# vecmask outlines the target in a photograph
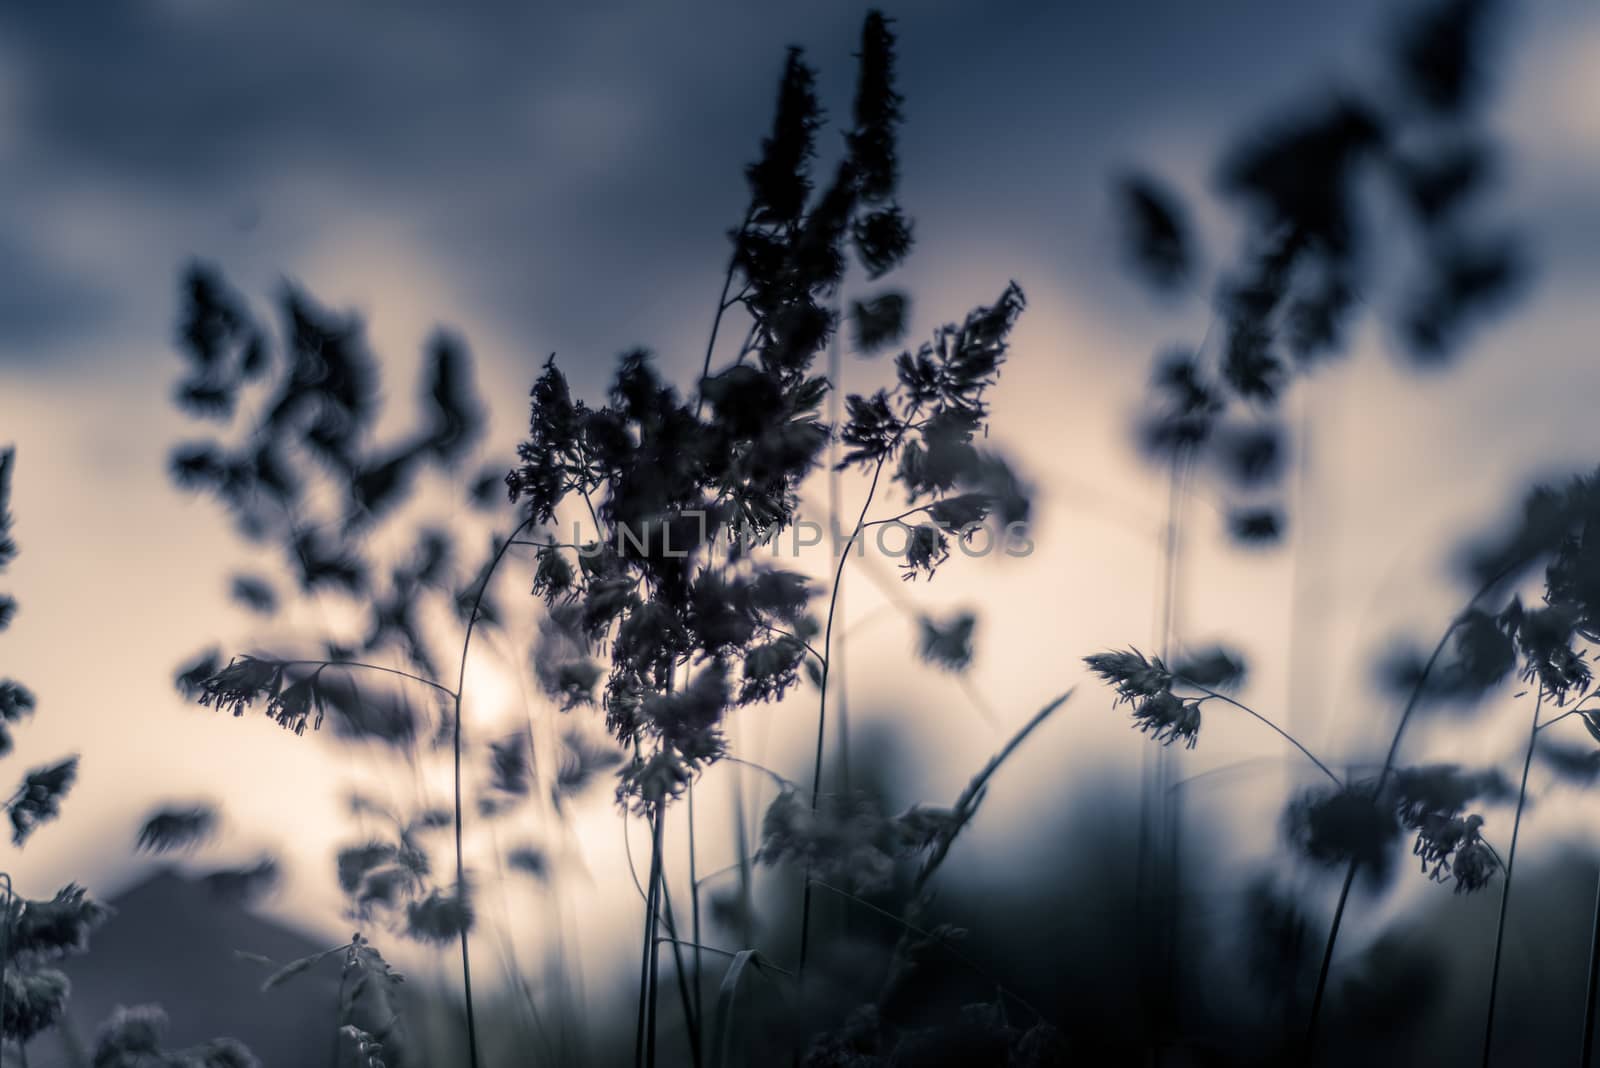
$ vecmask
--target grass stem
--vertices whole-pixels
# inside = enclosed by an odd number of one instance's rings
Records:
[[[1525,804],[1529,774],[1536,742],[1544,687],[1541,683],[1537,692],[1519,789],[1512,834],[1504,869],[1504,878],[1497,923],[1481,1061],[1483,1068],[1487,1068],[1491,1060],[1491,1050],[1504,936],[1521,821]]]
[[[694,787],[692,781],[688,788],[689,879],[691,914],[691,935],[695,949],[693,981],[695,1016],[700,1019],[703,1010],[702,993],[703,971],[703,960],[699,948],[702,942],[701,933],[700,885],[698,877],[695,825]]]
[[[636,1027],[635,1068],[643,1068],[645,1061],[646,1034],[649,1023],[652,978],[651,967],[656,945],[657,896],[660,853],[659,846],[660,840],[656,833],[659,822],[654,814],[650,821],[652,829],[652,860],[644,904],[644,934],[642,940],[638,1008]]]
[[[1586,990],[1584,1028],[1580,1059],[1580,1068],[1589,1068],[1594,1058],[1595,1045],[1597,1000],[1600,1000],[1600,875],[1596,877],[1595,917],[1591,937],[1589,968]]]
[[[1426,689],[1428,682],[1450,639],[1465,620],[1478,601],[1523,565],[1524,561],[1517,559],[1509,563],[1483,583],[1447,627],[1432,651],[1414,684],[1398,723],[1377,781],[1376,791],[1382,791],[1395,764],[1405,731]],[[1322,958],[1307,1022],[1302,1054],[1303,1061],[1309,1065],[1316,1040],[1334,952],[1359,862],[1352,860],[1347,869],[1337,900]]]
[[[478,586],[466,624],[459,665],[457,686],[453,692],[453,765],[454,837],[457,895],[464,899],[468,892],[464,862],[462,766],[463,741],[462,720],[462,695],[471,641],[485,595],[495,572],[513,542],[533,521],[531,517],[519,524],[497,549]],[[470,933],[465,924],[460,934],[463,986],[468,1034],[470,1068],[480,1068],[475,1009],[471,980],[470,947]]]

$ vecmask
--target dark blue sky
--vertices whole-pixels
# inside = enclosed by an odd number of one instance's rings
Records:
[[[203,255],[250,282],[301,274],[319,248],[359,224],[385,228],[456,287],[467,310],[515,335],[528,350],[608,363],[616,351],[702,319],[743,196],[741,171],[764,131],[784,45],[802,44],[822,71],[825,101],[847,110],[861,4],[207,4],[170,1],[104,5],[91,18],[77,5],[8,5],[0,15],[0,150],[5,162],[0,218],[0,361],[83,360],[95,335],[145,331],[171,320],[175,271],[188,255]],[[905,202],[920,221],[925,248],[1012,259],[1053,273],[1047,283],[1121,291],[1103,270],[1105,178],[1133,160],[1194,172],[1222,133],[1286,94],[1328,82],[1378,36],[1380,3],[1231,2],[897,5],[907,109]],[[328,301],[357,299],[334,283]]]

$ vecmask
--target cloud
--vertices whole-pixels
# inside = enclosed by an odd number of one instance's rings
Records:
[[[386,219],[478,301],[482,315],[539,351],[606,366],[617,351],[704,319],[743,196],[742,169],[763,135],[784,45],[803,43],[822,70],[825,101],[837,117],[848,113],[860,8],[843,0],[787,10],[717,0],[689,5],[384,4],[381,13],[358,5],[167,3],[82,7],[10,4],[0,15],[11,68],[2,97],[12,127],[5,153],[15,191],[0,208],[0,226],[16,233],[17,274],[55,279],[52,299],[29,298],[11,340],[39,342],[88,327],[126,328],[118,308],[139,310],[146,331],[170,312],[172,273],[191,255],[292,274],[352,217]],[[1302,54],[1283,42],[1322,43],[1368,24],[1345,10],[1306,18],[1263,3],[1226,20],[1166,1],[1143,10],[998,4],[981,12],[953,3],[889,5],[904,37],[909,205],[962,235],[1045,244],[1073,204],[1097,206],[1109,150],[1154,125],[1147,113],[1204,113],[1210,100],[1238,98],[1244,82],[1222,48],[1244,48],[1277,67]],[[110,251],[61,278],[44,259],[83,196],[115,201],[138,232],[109,234]],[[106,304],[98,318],[82,314],[92,300]]]
[[[118,309],[116,293],[77,272],[62,266],[46,251],[32,245],[28,237],[8,228],[4,216],[0,216],[0,271],[5,280],[0,286],[0,366],[48,344],[70,342],[74,337],[100,329],[115,318]]]

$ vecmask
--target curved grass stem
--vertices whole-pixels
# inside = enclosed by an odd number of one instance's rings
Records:
[[[827,699],[832,636],[843,573],[851,551],[865,528],[867,516],[888,457],[898,445],[900,434],[877,461],[869,487],[849,542],[840,548],[839,560],[834,573],[824,631],[819,686],[818,725],[811,800],[813,813],[818,808],[825,749]],[[799,955],[797,976],[803,979],[808,954],[812,898],[810,874],[808,869],[806,883],[803,889]],[[900,435],[917,414],[914,409],[901,428]]]
[[[661,814],[659,804],[652,815],[652,857],[645,902],[644,933],[642,941],[638,1011],[636,1027],[635,1068],[644,1068],[646,1061],[646,1048],[647,1034],[652,1026],[654,965],[658,911],[658,896],[661,854]]]
[[[693,974],[694,1012],[697,1022],[694,1029],[696,1041],[695,1064],[699,1065],[698,1036],[698,1021],[703,1018],[702,988],[703,976],[703,960],[700,947],[702,940],[701,924],[700,883],[698,876],[695,819],[694,787],[692,781],[688,788],[689,882],[691,914],[691,935],[694,946],[694,969]]]
[[[951,809],[955,830],[939,836],[913,882],[911,897],[914,903],[920,897],[929,880],[945,859],[959,829],[972,818],[990,780],[1010,756],[1018,749],[1028,736],[1071,697],[1075,690],[1068,690],[1047,704],[1025,723],[967,784]]]
[[[728,296],[734,274],[738,265],[738,244],[730,253],[707,344],[700,382],[709,377],[717,339],[724,314],[738,300],[730,301]],[[753,203],[735,233],[736,241],[749,226],[754,214]],[[696,388],[697,397],[695,415],[698,421],[703,409],[704,397],[698,382]]]
[[[466,624],[459,664],[457,687],[451,693],[454,702],[453,719],[454,841],[456,869],[456,893],[464,898],[467,892],[464,862],[462,767],[463,736],[462,727],[462,694],[471,641],[485,595],[495,572],[513,541],[534,521],[531,517],[519,524],[497,549],[478,586]],[[469,1050],[470,1068],[480,1068],[475,1008],[471,980],[469,932],[464,925],[460,934],[460,947]]]
[[[318,673],[328,668],[351,668],[387,674],[412,681],[431,688],[453,700],[457,700],[457,692],[433,680],[402,670],[360,661],[298,659],[282,661],[283,666],[315,666]]]
[[[1226,695],[1181,676],[1173,676],[1185,685],[1206,695],[1204,699],[1219,700],[1246,713],[1276,733],[1301,753],[1336,785],[1342,785],[1342,780],[1320,759],[1289,732],[1280,727],[1269,718],[1246,705]]]
[[[1591,938],[1589,969],[1586,990],[1584,1029],[1580,1060],[1580,1066],[1586,1068],[1593,1063],[1595,1048],[1597,999],[1600,999],[1600,877],[1596,878],[1595,917]]]
[[[1511,839],[1504,868],[1504,878],[1497,923],[1481,1060],[1482,1068],[1488,1068],[1490,1062],[1502,951],[1521,821],[1525,805],[1529,773],[1536,742],[1544,687],[1541,683],[1537,692],[1520,783]]]
[[[1482,584],[1446,628],[1431,653],[1413,686],[1398,723],[1377,781],[1377,791],[1382,791],[1393,768],[1407,727],[1426,689],[1427,684],[1450,639],[1465,620],[1478,601],[1524,564],[1519,558],[1507,564]],[[1353,860],[1347,868],[1337,900],[1322,958],[1308,1018],[1303,1047],[1303,1060],[1309,1064],[1314,1048],[1334,952],[1359,862]]]
[[[654,946],[664,941],[670,944],[674,959],[675,978],[678,986],[689,1044],[692,1068],[700,1068],[702,1063],[700,1015],[698,1007],[691,994],[689,969],[682,954],[683,942],[679,937],[666,878],[664,870],[660,878],[661,885],[660,892],[662,915],[661,920],[666,925],[667,937],[656,935]]]

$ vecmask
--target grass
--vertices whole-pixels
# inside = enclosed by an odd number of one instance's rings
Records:
[[[847,644],[843,594],[854,547],[890,525],[905,533],[902,579],[931,581],[963,541],[1029,529],[1023,480],[991,445],[992,398],[1026,302],[1019,286],[912,341],[907,296],[887,281],[914,251],[916,231],[901,205],[896,36],[877,11],[864,19],[842,151],[825,160],[816,75],[798,48],[785,57],[771,128],[752,163],[697,378],[673,383],[647,352],[624,355],[602,400],[578,397],[553,356],[536,377],[516,464],[473,463],[484,420],[462,343],[441,333],[424,360],[421,429],[394,438],[379,434],[378,368],[355,321],[287,288],[274,331],[209,267],[185,277],[183,407],[219,434],[173,451],[174,480],[220,500],[248,539],[277,549],[285,579],[235,575],[233,594],[261,615],[310,604],[324,619],[319,648],[198,657],[177,680],[201,704],[240,715],[258,709],[297,735],[329,723],[343,737],[382,746],[418,780],[440,760],[450,769],[450,805],[397,812],[364,798],[351,805],[360,835],[337,859],[347,915],[362,933],[311,958],[278,964],[264,986],[299,980],[321,959],[341,960],[333,1058],[367,1066],[415,1062],[396,975],[367,935],[459,949],[463,1049],[430,1053],[478,1068],[500,1062],[504,1014],[526,1015],[544,1061],[588,1057],[567,1013],[544,1010],[503,924],[500,950],[510,990],[487,1019],[470,952],[485,920],[486,877],[467,862],[488,838],[500,891],[515,867],[551,891],[561,874],[535,845],[507,848],[499,834],[557,827],[585,788],[613,772],[619,818],[649,827],[637,963],[630,1028],[601,1025],[636,1066],[801,1062],[809,1064],[1059,1063],[1084,1018],[962,942],[938,879],[1012,754],[1067,702],[1071,689],[1027,718],[948,806],[916,805],[894,815],[854,746],[842,678]],[[1224,155],[1220,187],[1247,208],[1239,256],[1217,272],[1214,321],[1197,348],[1161,357],[1137,437],[1169,479],[1154,649],[1096,653],[1084,659],[1160,752],[1140,816],[1135,930],[1117,930],[1151,996],[1133,1016],[1140,1059],[1216,1053],[1188,975],[1200,875],[1179,772],[1215,714],[1237,715],[1272,731],[1325,780],[1284,800],[1281,869],[1312,889],[1275,917],[1288,932],[1278,992],[1290,1002],[1316,969],[1308,1003],[1280,1020],[1279,1051],[1310,1065],[1328,1053],[1326,1016],[1359,983],[1334,984],[1341,933],[1358,879],[1383,887],[1407,838],[1424,874],[1469,896],[1501,879],[1480,1054],[1490,1064],[1514,870],[1541,732],[1570,716],[1600,740],[1586,658],[1600,631],[1599,476],[1536,493],[1514,534],[1473,563],[1479,588],[1424,661],[1403,665],[1403,706],[1375,776],[1311,747],[1244,698],[1245,662],[1229,649],[1188,648],[1178,625],[1188,498],[1215,496],[1232,540],[1262,550],[1291,529],[1279,477],[1289,436],[1278,406],[1309,369],[1339,353],[1358,313],[1384,304],[1358,284],[1369,255],[1356,190],[1382,186],[1414,216],[1425,276],[1398,323],[1417,362],[1443,361],[1470,321],[1513,288],[1518,262],[1501,244],[1464,244],[1474,175],[1432,175],[1406,146],[1485,136],[1449,50],[1480,5],[1442,2],[1418,10],[1383,74],[1397,100],[1360,85],[1329,105],[1292,113]],[[1496,771],[1402,761],[1409,726],[1422,708],[1482,699],[1515,677],[1537,688],[1504,862],[1482,828],[1501,795]],[[77,945],[99,916],[83,895],[25,902],[4,879],[6,1035],[18,1050],[61,1017],[66,995],[45,962]],[[1168,298],[1194,294],[1202,261],[1180,198],[1147,174],[1131,174],[1118,187],[1130,264]],[[746,544],[802,527],[801,490],[826,468],[830,526],[837,526],[847,474],[864,496],[822,579],[761,561]],[[530,662],[541,693],[525,693],[511,734],[473,738],[464,715],[474,635],[493,636],[501,660]],[[888,600],[916,625],[919,655],[995,725],[1003,718],[968,677],[977,617],[933,618],[904,584]],[[752,715],[793,714],[808,685],[815,690],[815,750],[800,783],[765,768],[734,725]],[[232,1047],[160,1052],[162,1021],[138,1009],[107,1023],[94,1063],[172,1053],[181,1063],[234,1064]],[[77,771],[71,760],[31,771],[7,805],[19,844],[54,816]],[[736,828],[732,865],[706,873],[696,785],[726,775]],[[168,807],[145,823],[140,849],[198,849],[218,826],[213,809]],[[1323,939],[1305,938],[1321,873],[1343,874]],[[778,786],[757,835],[749,834],[745,775],[755,770]],[[465,485],[474,514],[445,530],[418,515]],[[0,455],[0,563],[10,562],[9,452]],[[1579,1049],[1592,1051],[1600,919],[1590,944],[1589,999]],[[7,728],[33,710],[28,691],[7,681],[0,710]],[[57,943],[24,944],[39,914],[62,919]],[[454,880],[441,883],[430,856],[447,831]],[[270,880],[275,868],[215,873],[229,887]],[[898,349],[895,359],[844,366],[845,329],[861,356]],[[558,731],[556,716],[604,722],[605,735]],[[689,875],[675,915],[671,882],[681,856]],[[732,905],[705,888],[736,874]],[[823,921],[823,894],[845,910],[842,923]]]

